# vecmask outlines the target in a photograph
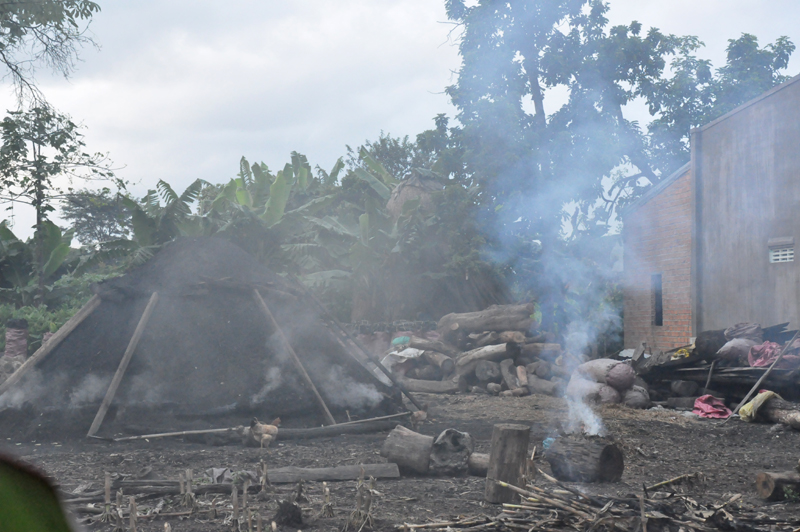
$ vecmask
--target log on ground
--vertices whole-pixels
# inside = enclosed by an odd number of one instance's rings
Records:
[[[427,474],[429,470],[431,453],[434,441],[433,437],[420,434],[404,427],[398,426],[389,434],[382,447],[380,454],[390,462],[397,464],[401,469],[421,474]]]
[[[549,463],[554,476],[558,479],[564,481],[595,482],[614,482],[619,481],[624,470],[624,463],[622,451],[615,444],[599,438],[595,439],[570,439],[560,438],[552,444],[545,454],[545,458]]]
[[[758,417],[774,423],[778,423],[786,425],[796,430],[800,430],[800,404],[790,402],[779,398],[773,397],[765,402],[758,411]]]
[[[756,482],[756,488],[760,497],[766,500],[773,501],[782,500],[788,498],[792,495],[797,496],[800,492],[800,474],[795,471],[788,471],[786,472],[764,472],[757,475]]]

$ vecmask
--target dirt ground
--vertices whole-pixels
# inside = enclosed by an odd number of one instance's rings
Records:
[[[624,450],[625,471],[621,482],[610,484],[581,484],[579,488],[591,493],[619,496],[642,492],[642,487],[687,473],[702,472],[707,479],[704,487],[692,489],[697,500],[715,501],[727,494],[742,494],[741,504],[770,516],[797,514],[800,504],[795,502],[765,503],[755,496],[754,480],[758,472],[790,470],[797,464],[800,433],[777,426],[745,423],[737,419],[724,424],[671,410],[636,411],[615,405],[598,410],[610,435]],[[175,478],[189,467],[197,480],[208,467],[228,467],[235,471],[256,470],[259,460],[265,459],[272,468],[287,466],[315,467],[384,462],[379,452],[386,433],[370,435],[352,435],[313,440],[280,442],[267,449],[233,446],[215,447],[169,439],[120,443],[96,441],[29,442],[2,438],[0,451],[20,456],[51,475],[65,492],[89,492],[103,488],[104,472],[132,475],[149,466],[156,478]],[[483,395],[417,395],[430,404],[429,419],[418,431],[434,436],[448,427],[468,432],[476,439],[476,452],[488,452],[493,423],[505,422],[523,423],[532,427],[531,445],[541,446],[544,438],[555,434],[567,411],[565,401],[541,396],[499,398]],[[447,520],[458,516],[495,515],[501,510],[482,501],[485,480],[475,477],[451,478],[404,477],[398,480],[377,481],[379,495],[374,508],[375,530],[393,530],[397,524]],[[316,518],[322,504],[322,484],[306,483],[309,501],[301,504],[306,521],[302,530],[342,530],[355,503],[355,481],[329,483],[335,510],[334,518]],[[138,531],[164,530],[167,520],[174,531],[230,530],[230,496],[215,495],[220,516],[210,520],[203,511],[189,517],[163,517],[139,520]],[[286,498],[292,486],[280,486],[273,496],[262,498],[250,497],[249,505],[269,521],[278,509],[276,499]],[[166,498],[162,513],[181,512],[176,498]],[[86,523],[87,530],[113,530],[112,524]],[[159,498],[139,502],[140,513],[157,505]],[[211,495],[198,498],[201,510],[210,508]],[[547,462],[541,461],[539,466],[548,473]],[[77,512],[78,519],[88,515]]]

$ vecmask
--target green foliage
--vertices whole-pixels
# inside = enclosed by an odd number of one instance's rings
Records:
[[[123,196],[118,194],[112,195],[110,189],[104,188],[98,190],[83,189],[69,193],[61,203],[61,217],[68,221],[74,228],[76,239],[83,244],[94,244],[127,237],[129,233],[127,227],[129,223],[130,214],[122,202]]]
[[[71,250],[69,246],[73,235],[71,230],[64,233],[56,225],[49,221],[43,222],[37,235],[25,242],[17,238],[4,221],[0,225],[0,299],[11,302],[18,306],[46,303],[53,299],[54,282],[76,261],[68,261]],[[43,268],[39,268],[37,262],[37,247],[41,250],[44,260]]]
[[[21,2],[5,2],[0,5],[0,61],[8,71],[20,100],[29,97],[40,102],[44,99],[35,82],[35,73],[37,66],[43,64],[66,77],[70,74],[77,59],[77,47],[83,44],[93,42],[86,36],[85,29],[93,14],[100,11],[99,4],[86,0],[33,0]]]
[[[53,202],[63,197],[61,188],[54,181],[57,176],[68,176],[89,179],[112,179],[113,175],[104,156],[85,154],[83,138],[76,125],[66,116],[58,113],[46,106],[38,106],[26,111],[11,112],[1,123],[3,144],[0,148],[0,185],[2,189],[0,199],[11,202],[18,202],[32,206],[37,214],[33,244],[33,260],[28,262],[34,266],[39,302],[45,299],[45,281],[57,270],[68,254],[72,231],[62,244],[60,230],[47,220],[49,213],[54,210]],[[119,187],[124,185],[118,180]]]
[[[447,0],[448,17],[463,28],[459,47],[463,61],[456,83],[446,89],[458,111],[459,127],[450,129],[449,152],[461,157],[461,166],[451,158],[447,172],[463,170],[481,189],[491,231],[507,231],[511,222],[523,217],[540,238],[555,239],[562,230],[562,213],[566,204],[601,223],[611,216],[618,202],[642,193],[644,183],[654,183],[688,161],[688,137],[690,129],[715,118],[786,79],[781,73],[795,47],[785,36],[762,49],[751,34],[729,42],[727,64],[713,75],[711,65],[695,56],[702,44],[696,37],[668,35],[635,21],[627,25],[609,26],[607,17],[608,4],[599,0],[532,0],[507,2]],[[646,130],[628,118],[626,105],[636,98],[642,98],[655,118]],[[549,108],[549,94],[567,94],[567,102]],[[616,182],[609,192],[603,184],[603,180],[613,176]],[[498,216],[492,220],[491,207],[497,209]],[[598,199],[604,198],[603,208],[598,210]]]
[[[19,307],[13,303],[4,295],[0,304],[0,351],[5,347],[5,324],[10,319],[24,319],[28,321],[29,327],[29,338],[28,351],[30,355],[41,346],[43,334],[47,332],[55,332],[79,310],[93,295],[91,285],[118,275],[118,273],[93,273],[79,276],[65,275],[49,286],[47,305],[35,306],[31,305]]]

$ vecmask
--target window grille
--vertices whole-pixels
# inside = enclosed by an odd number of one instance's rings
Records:
[[[794,262],[794,246],[785,246],[783,247],[770,248],[769,253],[769,262],[773,263]]]

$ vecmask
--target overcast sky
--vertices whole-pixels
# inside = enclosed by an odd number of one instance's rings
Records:
[[[139,196],[162,178],[180,190],[197,178],[220,183],[235,175],[240,157],[266,162],[273,170],[283,167],[293,149],[306,154],[312,164],[330,168],[348,145],[355,146],[384,132],[412,136],[432,126],[435,114],[454,112],[442,90],[453,81],[459,62],[457,43],[446,20],[443,0],[283,0],[213,0],[97,0],[103,8],[91,24],[91,33],[102,49],[86,48],[72,79],[41,77],[42,87],[51,104],[84,124],[89,150],[107,152],[121,169],[117,174],[135,184],[131,190]],[[699,54],[721,66],[727,41],[745,32],[756,34],[763,45],[784,34],[800,45],[800,3],[795,0],[611,0],[611,23],[621,24],[636,20],[670,33],[698,35],[707,47]],[[15,229],[19,235],[29,235],[32,218],[16,208]],[[0,92],[5,108],[15,106],[10,88]],[[800,72],[800,52],[790,64],[789,74]]]

